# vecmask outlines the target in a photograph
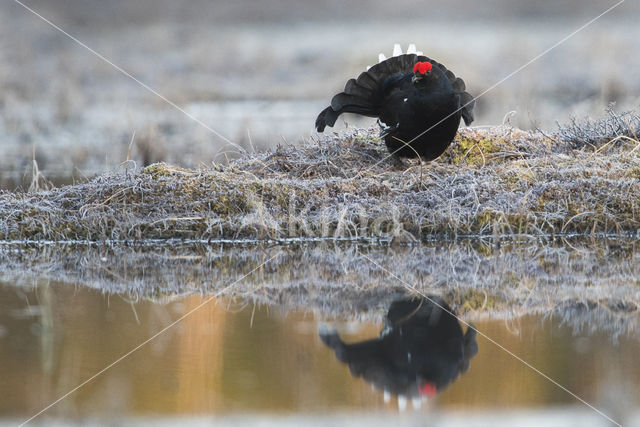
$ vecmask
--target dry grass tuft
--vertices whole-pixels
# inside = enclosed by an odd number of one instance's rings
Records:
[[[510,127],[464,128],[444,155],[428,165],[400,165],[388,156],[375,130],[353,130],[294,146],[284,145],[271,152],[247,155],[228,164],[192,170],[156,163],[134,173],[102,175],[86,183],[33,193],[0,193],[0,240],[126,240],[183,238],[196,239],[369,238],[392,239],[405,242],[430,236],[581,233],[635,233],[640,227],[640,160],[637,140],[632,144],[611,143],[610,135],[597,139],[593,129],[589,145],[576,144],[576,131],[564,130],[565,139],[546,137],[543,133],[526,132]]]
[[[640,116],[633,111],[629,111],[618,113],[613,109],[613,106],[609,106],[606,111],[609,117],[597,120],[585,119],[580,123],[574,116],[568,124],[559,126],[555,136],[569,143],[571,147],[575,149],[588,148],[596,150],[611,143],[615,143],[619,145],[629,144],[636,149],[640,145],[638,137],[640,136]]]

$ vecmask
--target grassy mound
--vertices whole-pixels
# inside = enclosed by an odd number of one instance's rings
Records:
[[[462,128],[453,144],[440,158],[424,166],[418,163],[400,164],[389,157],[375,130],[354,130],[294,146],[281,146],[273,152],[247,154],[225,166],[188,170],[158,163],[136,172],[100,176],[86,183],[37,192],[20,193],[0,192],[0,240],[120,240],[186,238],[192,239],[375,238],[409,241],[429,236],[582,233],[636,233],[640,228],[640,143],[631,137],[602,136],[597,143],[580,143],[580,137],[570,128],[550,137],[538,132],[526,132],[510,127]]]

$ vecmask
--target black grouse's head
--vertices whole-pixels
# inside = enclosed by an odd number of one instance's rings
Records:
[[[431,75],[433,66],[429,61],[425,61],[423,62],[417,62],[414,66],[413,71],[414,75],[412,78],[412,83],[415,85],[422,83],[425,79]]]

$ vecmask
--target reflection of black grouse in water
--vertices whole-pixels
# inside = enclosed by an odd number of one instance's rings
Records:
[[[333,126],[339,115],[346,112],[379,118],[379,124],[389,152],[399,157],[413,158],[419,156],[425,160],[431,160],[443,153],[455,136],[462,116],[467,126],[473,121],[474,98],[465,90],[465,82],[456,76],[443,65],[415,51],[415,46],[411,45],[406,54],[402,54],[399,45],[395,45],[394,56],[386,60],[381,53],[381,62],[371,67],[356,79],[349,79],[343,91],[332,98],[331,105],[321,112],[316,121],[317,132],[323,132],[326,126]]]
[[[436,296],[429,299],[403,299],[392,303],[387,314],[387,328],[383,329],[379,338],[352,344],[345,344],[336,332],[321,332],[320,335],[323,342],[335,351],[336,357],[348,365],[353,376],[361,376],[376,387],[392,394],[411,398],[422,397],[429,397],[441,391],[461,373],[467,372],[471,358],[477,353],[476,332],[473,328],[467,328],[465,335],[447,304]],[[437,302],[442,308],[432,302]]]

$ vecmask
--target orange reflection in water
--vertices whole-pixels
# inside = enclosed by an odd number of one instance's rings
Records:
[[[193,414],[240,412],[305,413],[353,410],[397,410],[395,398],[385,405],[382,395],[361,379],[353,378],[348,370],[318,338],[318,321],[309,313],[284,313],[278,308],[229,306],[227,302],[212,301],[87,384],[52,408],[47,414],[67,417]],[[106,296],[93,290],[56,283],[40,285],[35,291],[24,291],[5,285],[0,288],[0,417],[28,417],[66,393],[201,303],[201,296],[190,296],[163,303],[146,301],[132,302],[117,296]],[[476,322],[479,329],[591,403],[607,406],[607,395],[622,396],[630,402],[637,402],[640,369],[635,362],[640,346],[634,339],[622,337],[618,346],[604,333],[575,338],[567,327],[559,328],[557,323],[528,317],[510,326],[503,321]],[[575,402],[573,398],[479,336],[479,353],[471,362],[470,369],[422,409],[428,411],[430,407],[474,408],[540,406]],[[381,325],[361,324],[341,333],[345,341],[352,342],[377,336]]]

